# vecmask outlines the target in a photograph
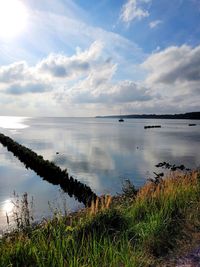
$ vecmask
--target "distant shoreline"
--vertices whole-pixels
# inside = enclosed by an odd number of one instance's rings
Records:
[[[139,114],[121,115],[117,115],[99,116],[94,117],[96,118],[119,118],[121,117],[127,119],[181,119],[196,120],[200,120],[200,112],[188,112],[190,113],[178,114]]]

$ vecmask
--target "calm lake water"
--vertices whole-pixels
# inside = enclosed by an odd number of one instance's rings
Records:
[[[122,183],[124,179],[130,179],[138,187],[144,184],[147,178],[153,177],[153,171],[160,172],[154,165],[160,162],[165,161],[175,164],[183,164],[187,167],[192,168],[196,168],[200,166],[200,121],[176,120],[128,119],[121,123],[114,119],[76,118],[32,118],[10,117],[0,117],[0,132],[4,133],[20,143],[32,149],[46,159],[50,160],[64,169],[68,169],[69,174],[75,178],[88,185],[99,195],[106,193],[115,194],[121,191]],[[11,216],[12,210],[12,197],[14,191],[20,195],[27,191],[29,196],[34,198],[34,217],[39,220],[43,217],[48,216],[52,213],[52,208],[62,209],[64,198],[67,204],[68,209],[73,210],[83,206],[81,204],[61,192],[59,187],[42,180],[42,178],[36,175],[34,171],[25,168],[23,164],[9,152],[0,143],[0,230],[6,226],[6,213]],[[144,125],[154,125],[161,124],[162,128],[144,130]],[[196,127],[189,127],[188,123],[197,123]]]

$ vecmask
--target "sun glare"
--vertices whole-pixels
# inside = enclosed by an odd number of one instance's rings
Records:
[[[26,125],[28,124],[25,124],[25,119],[26,121],[27,117],[20,117],[4,116],[0,116],[0,130],[1,128],[8,129],[24,129],[30,126]]]
[[[10,199],[8,199],[4,201],[2,209],[4,213],[8,213],[7,214],[11,213],[14,207],[14,205]]]
[[[26,8],[20,0],[0,0],[0,38],[11,38],[16,36],[22,32],[25,28],[27,24],[27,21],[28,13]]]

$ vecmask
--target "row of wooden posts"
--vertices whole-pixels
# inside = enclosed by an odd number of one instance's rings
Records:
[[[161,128],[161,125],[154,125],[150,126],[144,126],[144,129],[153,128]]]
[[[147,125],[149,126],[144,126],[144,129],[155,128],[161,128],[161,125]],[[190,123],[192,124],[188,124],[188,126],[195,126],[198,124]]]
[[[24,163],[25,167],[33,170],[41,177],[45,180],[55,185],[60,185],[60,187],[72,197],[73,196],[80,202],[84,203],[87,207],[91,205],[92,201],[96,201],[97,195],[92,191],[90,187],[86,185],[75,179],[67,173],[67,170],[63,170],[52,162],[48,160],[44,160],[42,156],[37,154],[30,149],[16,142],[9,137],[4,135],[0,133],[0,141],[3,146],[7,147],[8,151],[11,151],[20,161]]]

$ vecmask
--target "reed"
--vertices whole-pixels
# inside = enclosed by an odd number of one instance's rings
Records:
[[[96,215],[98,212],[103,211],[107,209],[109,209],[110,206],[112,201],[112,196],[108,195],[104,195],[102,196],[95,199],[97,200],[93,200],[90,207],[89,206],[89,211],[90,215]]]

